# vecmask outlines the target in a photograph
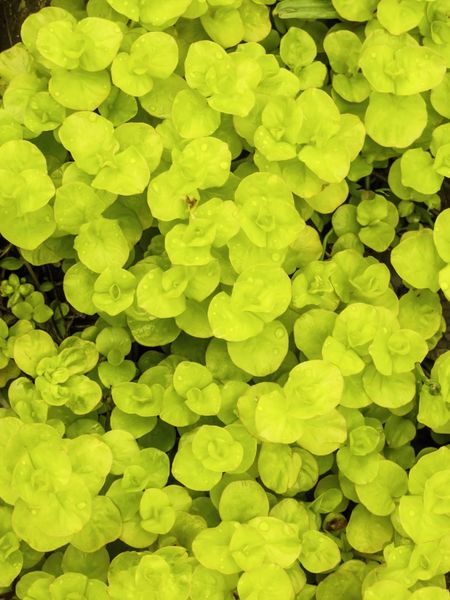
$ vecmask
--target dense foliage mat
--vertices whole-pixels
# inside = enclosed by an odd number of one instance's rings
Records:
[[[0,334],[0,596],[26,600],[442,600],[450,598],[445,577],[450,570],[450,356],[446,334],[450,288],[450,210],[447,206],[450,165],[450,49],[449,0],[184,0],[53,0],[52,5],[25,18],[20,42],[0,55],[0,207],[2,316]]]

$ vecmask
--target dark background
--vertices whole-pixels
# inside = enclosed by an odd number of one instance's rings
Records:
[[[50,0],[0,0],[0,51],[6,49],[20,41],[20,27],[25,18],[30,14],[37,11],[50,3]]]

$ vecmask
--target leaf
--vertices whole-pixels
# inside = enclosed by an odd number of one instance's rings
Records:
[[[108,496],[96,496],[92,502],[92,512],[90,520],[85,524],[83,528],[72,537],[71,544],[80,551],[89,553],[94,552],[102,548],[108,543],[115,541],[120,535],[122,528],[122,519],[118,508]]]
[[[109,191],[109,192],[125,196],[129,196],[142,193],[145,189],[148,183],[150,175],[149,169],[145,160],[139,151],[135,148],[131,146],[125,150],[115,155],[97,174],[92,184],[95,188]]]
[[[292,415],[298,418],[306,419],[326,414],[338,405],[343,391],[344,381],[340,371],[336,366],[323,360],[311,360],[301,363],[292,369],[284,386],[284,392],[294,403]]]
[[[335,19],[339,16],[333,7],[331,0],[311,0],[307,3],[299,0],[283,0],[275,5],[274,13],[283,19],[295,18],[312,20],[321,19]]]
[[[335,542],[325,534],[321,532],[312,530],[304,533],[302,537],[302,549],[299,560],[303,567],[308,571],[314,573],[319,573],[331,570],[340,562],[341,558],[339,548]]]
[[[267,516],[269,511],[269,505],[266,493],[262,487],[255,481],[247,480],[231,482],[226,486],[221,495],[219,505],[219,511],[222,521],[236,521],[244,524],[254,517],[263,516]]]
[[[80,231],[74,242],[74,246],[78,253],[81,262],[92,271],[100,273],[109,267],[122,267],[128,258],[129,253],[128,244],[120,226],[116,221],[99,217],[80,227]]]
[[[111,160],[117,149],[118,144],[114,137],[114,129],[111,123],[105,118],[94,112],[84,110],[72,114],[65,119],[59,131],[59,136],[62,143],[66,149],[70,152],[78,167],[91,175],[95,175],[107,161]]]
[[[347,540],[354,549],[360,552],[367,553],[374,553],[380,551],[391,540],[393,533],[393,528],[389,518],[387,517],[373,515],[363,505],[357,505],[352,512],[346,530]]]
[[[36,368],[42,358],[56,356],[56,345],[48,333],[40,330],[33,330],[25,334],[16,338],[14,345],[14,359],[18,367],[25,373],[32,376],[36,376]]]
[[[439,288],[438,275],[440,269],[444,267],[444,263],[441,259],[437,251],[433,240],[435,236],[431,230],[424,228],[423,230],[408,233],[403,235],[399,244],[392,250],[391,257],[392,264],[401,278],[405,280],[408,284],[420,289],[424,289],[429,288],[432,292],[437,292]],[[437,235],[439,245],[439,233]]]
[[[450,262],[450,235],[448,234],[450,221],[450,209],[445,209],[438,215],[434,224],[433,236],[433,240],[440,258],[446,262]]]
[[[68,269],[64,276],[63,285],[64,293],[68,302],[78,311],[90,315],[94,314],[97,310],[92,301],[92,292],[97,276],[94,272],[90,270],[81,263],[77,262]]]
[[[245,341],[231,342],[226,343],[231,358],[235,365],[247,372],[255,376],[265,376],[276,371],[279,367],[287,354],[288,348],[288,336],[285,328],[280,321],[276,320],[266,324],[261,332]]]
[[[368,135],[376,142],[382,146],[389,147],[405,148],[415,141],[424,130],[427,120],[426,106],[422,97],[418,94],[403,96],[373,91],[370,96],[368,108],[365,114],[365,124]]]
[[[49,91],[52,97],[64,107],[74,110],[94,111],[107,97],[110,92],[111,86],[109,75],[106,70],[91,72],[75,69],[71,71],[61,70],[53,70],[49,85]]]
[[[100,71],[107,68],[114,58],[118,51],[123,38],[123,34],[118,24],[109,19],[90,16],[79,21],[76,30],[83,36],[84,44],[83,52],[80,57],[80,64],[81,68],[89,72]]]
[[[294,596],[294,590],[290,579],[287,573],[280,567],[274,564],[262,565],[243,573],[239,579],[238,586],[239,599],[248,600],[256,593],[267,594],[274,600],[293,600]]]
[[[444,176],[437,174],[433,168],[433,160],[431,155],[427,152],[420,148],[407,150],[400,159],[401,181],[404,186],[411,188],[423,194],[432,194],[436,193],[440,190]]]

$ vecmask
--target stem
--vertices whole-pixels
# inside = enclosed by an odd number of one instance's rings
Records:
[[[24,265],[26,268],[37,290],[39,289],[40,285],[35,273],[30,264],[26,261],[24,261]]]
[[[332,227],[324,237],[323,242],[323,249],[320,260],[323,260],[324,258],[325,257],[327,244],[329,239],[334,232],[333,228]]]

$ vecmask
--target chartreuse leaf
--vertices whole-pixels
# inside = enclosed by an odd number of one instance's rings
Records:
[[[264,538],[257,529],[248,524],[244,524],[235,530],[230,542],[230,550],[233,557],[239,567],[247,572],[261,565],[266,560],[265,543]]]
[[[347,427],[345,419],[338,410],[334,409],[322,416],[302,420],[299,422],[300,430],[298,435],[297,442],[301,447],[318,456],[325,456],[338,449],[345,441],[347,437]]]
[[[173,165],[179,170],[186,181],[191,183],[192,187],[200,189],[206,189],[212,187],[219,187],[224,185],[229,176],[231,159],[231,154],[227,144],[221,140],[209,136],[197,138],[191,141],[179,152],[174,152],[173,161]]]
[[[378,581],[368,587],[365,592],[364,595],[365,600],[374,600],[387,593],[389,595],[397,600],[409,600],[413,597],[406,587],[406,586],[399,582],[391,579],[387,579]]]
[[[208,312],[208,319],[213,333],[215,337],[224,339],[231,342],[236,341],[244,341],[260,333],[264,327],[264,322],[260,316],[254,314],[249,311],[240,309],[234,305],[233,300],[224,292],[220,292],[213,297],[209,305]]]
[[[393,332],[387,331],[378,332],[369,348],[369,352],[378,371],[384,375],[392,375],[392,373],[405,373],[414,369],[415,363],[420,363],[424,358],[428,352],[428,346],[423,338],[416,331],[405,329],[399,329]]]
[[[216,472],[231,471],[238,467],[242,460],[243,456],[243,449],[240,443],[236,441],[228,431],[219,427],[210,425],[202,425],[195,433],[192,439],[192,450],[193,454],[202,464],[206,469]]]
[[[333,568],[340,562],[341,558],[340,552],[336,542],[325,534],[319,531],[309,530],[304,533],[302,537],[302,549],[300,554],[299,561],[306,570],[313,573],[318,573],[327,571]]]
[[[174,125],[181,137],[188,139],[210,136],[216,131],[220,124],[221,118],[220,113],[210,108],[206,100],[201,94],[194,90],[185,89],[180,91],[173,100],[171,116]]]
[[[338,108],[330,96],[322,90],[318,89],[310,89],[302,93],[298,102],[303,114],[303,119],[298,142],[305,144],[314,144],[321,145],[332,137],[339,129],[341,116]],[[322,119],[325,119],[328,124],[327,127]]]
[[[446,262],[450,262],[450,237],[448,232],[448,228],[450,221],[450,210],[446,209],[437,216],[434,226],[433,233],[433,240],[440,258]]]
[[[93,112],[87,111],[80,111],[72,114],[65,119],[59,131],[59,136],[62,143],[66,149],[70,152],[78,167],[91,175],[95,175],[105,163],[111,159],[118,148],[118,144],[114,137],[114,129],[111,123],[105,118]],[[89,145],[85,142],[89,138]]]
[[[437,86],[442,80],[445,74],[445,65],[441,57],[436,53],[423,46],[418,45],[416,41],[408,34],[394,36],[379,28],[365,39],[360,60],[361,69],[371,85],[377,92],[390,93],[405,96],[419,93]]]
[[[250,388],[238,401],[238,411],[241,420],[250,432],[266,441],[277,443],[292,443],[298,436],[301,425],[300,420],[289,415],[292,410],[288,399],[284,396],[282,391],[277,384],[258,384],[259,387]]]
[[[173,73],[178,61],[178,47],[173,37],[166,33],[158,31],[151,31],[140,36],[133,42],[128,53],[124,52],[119,53],[114,60],[111,67],[112,82],[124,92],[132,96],[142,96],[150,92],[154,84],[154,78],[161,79],[166,79]]]
[[[163,147],[161,138],[155,129],[146,123],[132,123],[124,123],[117,127],[114,133],[115,139],[119,142],[120,150],[126,150],[131,147],[137,150],[145,160],[151,173],[156,169],[160,162]]]
[[[16,535],[12,532],[11,523],[11,517],[12,511],[11,507],[2,506],[0,510],[0,538],[2,541],[2,547],[0,555],[1,574],[0,579],[0,584],[3,587],[9,587],[22,569],[24,561],[24,557],[20,549],[20,543]]]
[[[306,4],[297,0],[283,0],[275,6],[274,13],[283,19],[288,18],[313,19],[331,19],[338,18],[338,14],[333,7],[330,0],[312,0]]]
[[[269,505],[267,496],[264,490],[256,481],[246,480],[230,482],[221,494],[219,505],[219,513],[223,521],[236,521],[241,523],[245,523],[258,516],[267,516],[269,511]]]
[[[298,526],[294,523],[287,523],[280,519],[272,516],[264,516],[251,519],[248,525],[259,533],[264,542],[266,557],[267,562],[274,563],[284,568],[289,568],[299,556],[301,545],[298,534]]]
[[[330,363],[322,360],[311,360],[299,364],[291,370],[287,381],[284,386],[284,392],[291,401],[295,407],[292,414],[299,418],[309,418],[323,415],[327,413],[338,405],[343,391],[344,381],[339,369]]]
[[[361,42],[357,35],[351,31],[344,29],[329,32],[324,39],[324,48],[334,72],[338,74],[352,74],[357,70],[359,57],[362,46]]]
[[[446,515],[438,514],[425,509],[423,497],[418,495],[406,495],[400,498],[398,515],[402,527],[407,534],[416,544],[420,544],[428,542],[436,542],[444,536],[447,536],[450,531],[450,518]]]
[[[280,96],[269,100],[263,110],[261,116],[262,124],[256,129],[254,137],[254,143],[257,150],[269,161],[283,161],[295,158],[296,154],[296,143],[302,120],[302,114],[297,102],[291,98]]]
[[[76,235],[82,225],[101,215],[104,209],[104,205],[95,191],[88,185],[80,181],[74,181],[69,183],[64,184],[57,189],[54,205],[55,220],[59,229],[65,232]]]
[[[136,284],[136,279],[134,275],[124,269],[117,267],[107,267],[98,277],[95,282],[92,298],[93,305],[100,311],[103,311],[112,316],[114,316],[127,309],[133,302]]]
[[[161,385],[155,384],[151,387],[143,383],[129,382],[124,382],[112,386],[112,398],[117,407],[124,412],[128,414],[135,414],[144,417],[157,416],[161,410],[163,390]]]
[[[140,281],[137,287],[136,294],[136,298],[138,306],[154,317],[165,318],[173,317],[182,313],[186,307],[186,302],[184,292],[188,284],[186,269],[182,266],[176,266],[169,268],[166,272],[158,267],[151,269]]]
[[[291,287],[290,280],[282,268],[274,267],[262,267],[256,266],[246,269],[239,275],[234,284],[231,298],[232,300],[232,305],[241,310],[245,310],[257,315],[265,322],[269,322],[283,314],[289,306],[291,298]]]
[[[429,229],[425,228],[419,231],[414,231],[408,232],[402,236],[400,243],[392,250],[391,257],[392,263],[399,276],[409,284],[420,289],[428,288],[435,293],[439,288],[438,273],[445,265],[436,249],[440,245],[439,234],[435,234]],[[438,239],[435,245],[434,238]],[[443,221],[447,218],[444,216]]]
[[[256,596],[260,600],[269,600],[270,597],[274,600],[293,600],[294,596],[294,589],[288,574],[279,566],[273,564],[271,565],[262,565],[251,570],[247,571],[240,576],[237,589],[240,597],[244,600],[248,600]]]
[[[216,527],[204,529],[197,535],[193,542],[192,547],[194,555],[200,563],[205,567],[219,572],[228,575],[241,571],[234,559],[230,550],[230,542],[234,534],[240,526],[239,523],[232,521],[224,521]]]
[[[265,376],[276,371],[279,367],[286,356],[288,349],[288,336],[285,328],[281,321],[275,320],[264,325],[263,330],[255,336],[243,341],[229,341],[227,344],[229,354],[234,364],[243,370],[255,376]]]
[[[422,2],[418,2],[414,0],[381,0],[377,7],[377,17],[381,24],[392,34],[398,35],[412,29],[418,25],[423,17],[425,10],[425,6]]]
[[[80,66],[87,71],[99,71],[108,67],[117,53],[123,38],[123,34],[118,24],[112,20],[91,16],[80,20],[76,28],[76,32],[82,35],[84,42],[84,47],[83,52],[80,57]]]
[[[386,460],[381,462],[379,468],[377,476],[372,482],[365,484],[357,484],[355,487],[358,497],[363,505],[374,515],[382,516],[386,516],[392,513],[395,508],[395,500],[403,496],[407,490],[407,477],[406,473],[399,465],[394,462]]]
[[[377,405],[393,409],[406,405],[413,399],[415,392],[415,378],[413,372],[406,372],[387,376],[380,373],[370,364],[365,370],[363,374],[363,383],[364,389],[371,400]]]
[[[200,459],[194,455],[192,447],[192,440],[186,441],[177,451],[172,464],[172,474],[178,481],[187,487],[194,490],[205,491],[209,490],[215,486],[220,480],[222,476],[222,471],[215,471],[205,467]]]
[[[176,514],[169,497],[167,493],[164,489],[152,488],[146,489],[140,501],[139,511],[142,520],[141,525],[145,530],[151,533],[163,534],[168,532],[175,523]]]
[[[424,130],[427,120],[427,114],[425,102],[419,94],[406,95],[402,96],[374,91],[370,94],[369,102],[364,121],[367,133],[373,140],[382,146],[404,148],[408,146],[416,140]]]
[[[142,155],[134,146],[131,146],[115,155],[107,165],[103,166],[96,176],[92,183],[93,187],[113,193],[128,196],[142,193],[145,189],[149,181],[150,173],[147,163]]]
[[[81,226],[79,233],[74,242],[74,246],[77,251],[81,262],[89,269],[97,273],[102,273],[107,267],[114,267],[121,268],[125,263],[129,254],[128,244],[120,226],[117,221],[100,217]]]
[[[56,345],[48,333],[40,330],[33,330],[16,338],[14,345],[14,359],[18,367],[27,374],[32,376],[36,376],[36,367],[43,358],[56,356]]]
[[[347,540],[354,549],[360,552],[367,553],[374,553],[383,549],[391,540],[393,533],[393,528],[389,517],[375,515],[370,512],[362,505],[357,505],[352,512],[346,530]]]
[[[63,287],[67,301],[77,310],[86,314],[95,314],[96,308],[92,301],[92,292],[94,284],[98,275],[86,267],[81,263],[77,262],[68,269],[64,276]]]
[[[332,4],[340,16],[344,19],[350,21],[364,22],[370,20],[377,5],[377,0],[364,0],[356,5],[349,0],[332,0]]]
[[[300,453],[295,452],[288,446],[283,444],[263,443],[258,458],[258,469],[261,480],[266,487],[273,490],[278,493],[283,493],[293,486],[297,480],[302,464]]]
[[[104,70],[92,72],[76,69],[70,71],[63,69],[58,69],[53,71],[49,84],[49,94],[60,104],[69,109],[77,111],[93,111],[101,105],[109,95],[111,88],[111,84],[108,71]]]
[[[289,68],[295,72],[297,68],[305,67],[313,61],[317,53],[317,49],[314,40],[308,32],[296,27],[290,27],[288,31],[282,38],[280,42],[280,55],[282,60]]]
[[[337,316],[332,310],[318,309],[310,309],[298,318],[294,325],[294,338],[296,346],[305,354],[309,360],[322,358],[322,351],[324,342],[332,332]]]
[[[406,187],[411,188],[423,194],[433,194],[439,191],[443,180],[443,176],[438,174],[433,168],[433,159],[431,154],[420,148],[407,150],[400,159],[401,178],[402,184]]]

